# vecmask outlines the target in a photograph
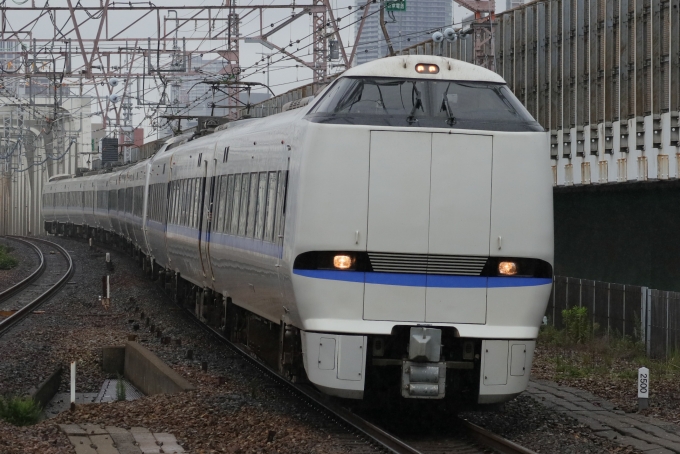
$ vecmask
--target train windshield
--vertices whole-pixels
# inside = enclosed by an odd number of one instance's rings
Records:
[[[543,131],[542,127],[538,124],[505,84],[487,82],[355,77],[346,77],[339,80],[328,90],[320,101],[310,112],[307,117],[310,121],[321,123],[410,127],[423,127],[508,131]]]

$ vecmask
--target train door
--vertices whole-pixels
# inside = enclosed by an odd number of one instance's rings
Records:
[[[370,256],[372,252],[379,254],[385,270],[403,270],[405,265],[410,264],[412,268],[398,274],[387,272],[367,273],[364,293],[364,320],[425,321],[426,279],[425,272],[428,249],[429,202],[430,196],[431,133],[372,131],[370,140],[369,161],[369,189],[367,247]]]
[[[478,135],[372,131],[370,145],[369,196],[367,250],[373,264],[373,273],[366,273],[364,297],[364,319],[427,322],[470,323],[485,323],[487,280],[479,275],[489,253],[489,240],[491,196],[492,137]]]
[[[492,136],[453,134],[435,134],[432,138],[428,259],[428,271],[426,295],[426,322],[466,323],[486,323],[487,279],[479,276],[489,254],[489,238],[491,215]]]
[[[201,184],[201,206],[199,230],[199,251],[203,273],[207,286],[212,287],[213,272],[211,268],[209,251],[210,247],[210,236],[212,228],[212,223],[213,203],[215,184],[215,175],[216,163],[214,157],[214,152],[204,159],[203,166],[204,174]]]

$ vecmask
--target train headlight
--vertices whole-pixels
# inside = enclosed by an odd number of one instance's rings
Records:
[[[348,255],[335,255],[333,259],[333,264],[335,268],[342,270],[346,270],[351,268],[353,263],[352,257]]]
[[[423,74],[435,74],[439,72],[439,68],[437,65],[431,64],[417,64],[415,70],[416,68],[416,72]]]
[[[498,271],[500,275],[511,276],[517,274],[518,270],[517,263],[510,261],[500,261],[498,267]]]

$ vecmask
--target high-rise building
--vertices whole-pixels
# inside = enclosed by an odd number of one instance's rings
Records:
[[[175,85],[176,94],[171,91],[171,100],[177,99],[178,108],[174,110],[182,115],[209,116],[225,116],[229,114],[229,109],[225,107],[221,108],[217,107],[213,110],[212,103],[222,106],[232,105],[236,107],[242,107],[249,102],[253,104],[266,100],[270,96],[268,92],[264,93],[254,92],[249,96],[244,91],[238,94],[239,102],[229,100],[224,93],[229,90],[223,86],[223,92],[216,91],[213,96],[211,85],[202,82],[209,80],[217,80],[226,73],[225,65],[226,61],[222,59],[212,60],[203,59],[196,55],[192,59],[192,70],[200,71],[201,75],[182,77],[181,81]],[[183,126],[190,127],[195,125],[191,120]]]
[[[514,9],[515,8],[520,6],[524,4],[524,0],[506,0],[506,10]]]
[[[214,116],[224,116],[228,114],[228,109],[224,108],[218,108],[212,109],[213,102],[218,105],[224,106],[228,104],[228,100],[224,99],[225,95],[218,91],[213,94],[210,85],[201,82],[205,80],[216,80],[222,75],[226,74],[225,61],[221,57],[216,60],[204,59],[199,56],[192,56],[191,67],[194,71],[201,72],[201,75],[182,77],[180,84],[176,84],[177,93],[171,93],[171,98],[177,98],[179,107],[178,112],[182,115],[211,116],[211,111]]]
[[[453,0],[405,0],[406,6],[406,11],[385,12],[385,20],[391,43],[396,51],[424,41],[436,30],[452,25],[453,21]],[[380,2],[370,3],[369,14],[364,25],[357,50],[357,63],[360,64],[388,55],[388,48],[379,21],[379,12]],[[366,5],[366,0],[357,0],[357,15],[355,20],[360,20],[364,11],[358,7]],[[354,28],[358,31],[358,22]]]

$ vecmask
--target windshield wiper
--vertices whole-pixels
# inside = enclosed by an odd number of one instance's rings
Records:
[[[406,120],[410,124],[417,122],[417,120],[414,114],[418,108],[423,109],[423,106],[420,92],[416,86],[413,82],[412,99],[413,107],[411,110],[409,115]],[[415,96],[415,101],[413,100]]]
[[[447,117],[447,123],[450,127],[456,124],[456,119],[454,115],[448,99],[448,91],[450,84],[448,85],[444,93],[441,107],[439,111],[446,111]]]

